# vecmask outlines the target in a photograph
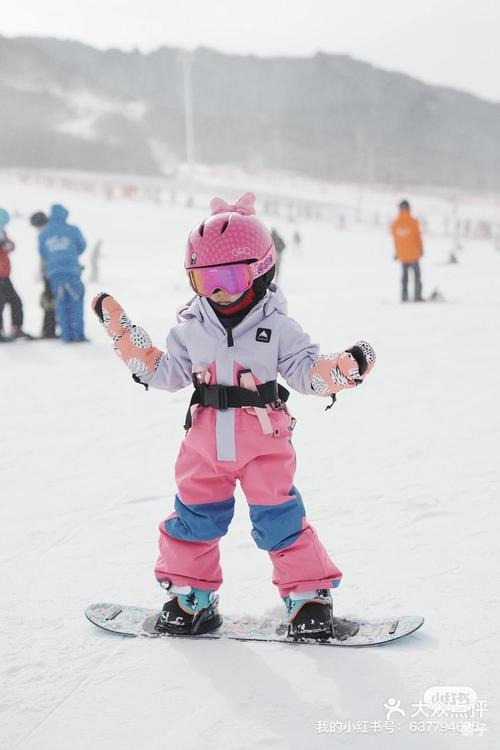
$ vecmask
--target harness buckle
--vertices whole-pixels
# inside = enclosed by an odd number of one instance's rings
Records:
[[[277,411],[283,411],[287,409],[285,402],[283,401],[278,397],[277,399],[269,404],[272,410]]]
[[[220,410],[224,410],[228,409],[228,392],[226,386],[218,386],[217,397],[218,395],[218,407]]]
[[[227,386],[221,385],[208,386],[202,382],[197,388],[200,397],[199,402],[202,407],[212,407],[221,410],[228,408],[228,391]]]

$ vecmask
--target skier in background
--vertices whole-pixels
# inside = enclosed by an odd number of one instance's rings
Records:
[[[67,224],[68,210],[58,203],[52,206],[48,223],[41,230],[39,236],[39,249],[44,265],[45,272],[49,281],[51,290],[56,302],[56,319],[60,329],[61,340],[67,343],[86,341],[84,330],[83,308],[84,288],[81,278],[82,267],[79,261],[79,257],[86,248],[86,242],[79,228],[73,225]]]
[[[95,245],[91,253],[90,260],[90,270],[89,274],[88,281],[95,283],[99,281],[99,263],[102,255],[101,251],[102,241],[98,240]]]
[[[410,213],[410,203],[406,200],[402,200],[399,205],[399,215],[393,223],[391,229],[395,245],[395,260],[399,260],[402,264],[402,285],[401,298],[402,302],[408,302],[408,279],[409,269],[412,269],[414,276],[414,301],[419,302],[424,301],[422,295],[422,286],[419,260],[423,255],[423,247],[419,223]]]
[[[276,279],[278,282],[280,271],[282,254],[286,246],[286,243],[274,227],[271,231],[271,235],[274,245],[276,253]]]
[[[9,223],[10,217],[9,213],[4,209],[0,207],[0,342],[6,342],[21,338],[29,339],[33,337],[23,331],[23,309],[22,302],[12,283],[10,278],[11,266],[9,255],[15,249],[15,245],[9,238],[5,230],[5,226]],[[3,328],[3,312],[6,304],[10,305],[11,311],[11,336],[5,335]]]
[[[41,338],[48,339],[57,338],[56,330],[55,303],[48,278],[45,271],[44,263],[42,260],[42,276],[44,284],[44,289],[40,298],[40,304],[44,313]],[[38,211],[33,214],[30,218],[30,224],[39,231],[48,223],[48,218],[44,212]]]
[[[105,292],[94,298],[92,306],[113,341],[115,350],[140,384],[173,392],[191,384],[195,387],[186,418],[186,435],[180,448],[175,471],[178,489],[174,513],[160,524],[160,553],[155,570],[156,578],[170,595],[155,625],[160,632],[194,635],[216,629],[221,623],[215,593],[223,581],[219,560],[219,540],[227,531],[234,512],[234,490],[238,479],[249,503],[254,542],[271,556],[273,581],[283,599],[291,637],[328,639],[333,633],[331,588],[337,587],[342,576],[306,518],[301,495],[293,483],[296,460],[291,438],[295,422],[284,405],[289,392],[275,381],[278,372],[298,392],[333,398],[338,391],[361,384],[376,361],[372,347],[361,341],[339,354],[323,356],[297,322],[288,317],[284,295],[272,282],[275,273],[276,251],[269,230],[255,217],[254,194],[246,193],[233,206],[218,198],[211,199],[211,214],[191,231],[186,248],[185,268],[195,296],[178,314],[179,323],[167,336],[167,354],[154,346],[145,330],[133,324],[117,301]]]
[[[298,229],[296,229],[293,234],[293,246],[295,251],[300,251],[301,247],[301,235]]]

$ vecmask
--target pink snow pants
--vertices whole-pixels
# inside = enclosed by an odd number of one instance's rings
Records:
[[[314,528],[307,522],[301,496],[293,482],[296,465],[295,451],[291,443],[290,419],[283,411],[271,414],[273,426],[278,425],[280,437],[263,434],[256,418],[240,409],[236,415],[237,461],[216,461],[214,410],[198,408],[194,415],[193,426],[182,442],[175,469],[178,492],[175,499],[175,510],[160,526],[159,557],[154,572],[159,581],[166,579],[179,586],[190,585],[199,589],[217,590],[222,582],[219,551],[219,539],[226,534],[234,512],[234,490],[238,479],[248,502],[253,536],[258,547],[268,552],[273,566],[273,581],[283,598],[290,593],[337,586],[342,576],[322,545]]]

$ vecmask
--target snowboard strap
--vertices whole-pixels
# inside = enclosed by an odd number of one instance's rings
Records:
[[[197,405],[223,410],[230,408],[252,407],[265,409],[266,405],[271,404],[279,406],[287,401],[290,392],[275,380],[264,383],[256,386],[256,392],[239,386],[210,385],[199,383],[194,375],[193,382],[195,389],[189,405],[185,420],[184,429],[189,430],[192,425],[192,406]]]

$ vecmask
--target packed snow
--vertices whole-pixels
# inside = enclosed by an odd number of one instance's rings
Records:
[[[289,403],[298,423],[293,437],[299,460],[296,480],[312,522],[345,577],[335,597],[336,614],[377,618],[417,613],[427,618],[421,631],[391,645],[372,649],[305,648],[275,644],[120,638],[94,628],[82,615],[87,604],[104,600],[159,608],[165,599],[153,576],[159,522],[170,513],[175,491],[173,469],[190,392],[148,392],[134,384],[88,305],[93,294],[102,288],[118,298],[134,322],[142,324],[161,347],[177,308],[191,296],[182,265],[186,232],[205,213],[199,208],[118,200],[7,182],[3,184],[1,203],[15,216],[7,229],[18,246],[12,258],[14,283],[24,300],[27,332],[39,333],[42,318],[35,231],[26,220],[29,213],[63,202],[92,245],[102,239],[99,283],[87,283],[86,312],[89,344],[65,345],[58,341],[20,341],[0,347],[2,589],[1,660],[3,679],[0,747],[9,750],[195,749],[413,748],[491,750],[498,747],[498,532],[500,407],[498,398],[500,294],[500,253],[489,238],[464,240],[456,265],[447,264],[452,239],[436,235],[425,236],[424,293],[439,289],[445,303],[399,304],[399,274],[386,225],[352,224],[345,230],[333,223],[266,218],[288,241],[279,282],[289,300],[289,312],[328,354],[365,337],[377,350],[377,365],[362,388],[340,394],[336,406],[325,413],[326,401],[293,393]],[[221,546],[225,581],[220,593],[221,613],[260,615],[282,604],[271,583],[269,558],[253,544],[245,498],[239,493],[235,519]],[[480,702],[468,728],[417,707],[432,686],[472,689]],[[302,234],[301,248],[291,247],[295,228]]]

